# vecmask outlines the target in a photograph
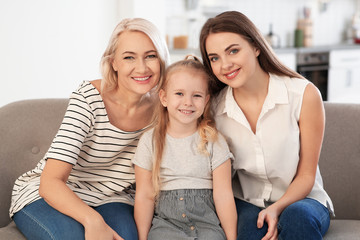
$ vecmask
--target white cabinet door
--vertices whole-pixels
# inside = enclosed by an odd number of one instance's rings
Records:
[[[329,75],[328,90],[328,101],[335,102],[343,102],[356,103],[360,103],[360,68],[337,68],[333,69],[330,69]]]
[[[328,101],[337,102],[360,103],[360,49],[348,49],[346,50],[334,50],[330,52],[330,66],[328,82]]]
[[[283,64],[293,70],[296,71],[296,54],[294,53],[277,53],[276,55]]]

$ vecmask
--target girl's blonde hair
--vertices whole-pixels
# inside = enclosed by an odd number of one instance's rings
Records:
[[[162,105],[160,101],[158,101],[156,110],[158,114],[155,114],[154,124],[153,139],[154,157],[152,173],[152,180],[156,197],[159,195],[161,182],[160,179],[160,167],[166,143],[166,136],[169,119],[167,108]],[[214,119],[211,112],[210,105],[210,99],[204,108],[204,112],[198,120],[198,130],[200,137],[200,141],[198,145],[199,152],[205,154],[209,154],[206,148],[208,142],[213,142],[217,140],[217,132]],[[202,72],[208,83],[210,82],[210,76],[208,75],[204,66],[195,56],[187,55],[185,59],[174,63],[167,68],[164,75],[164,81],[159,85],[158,92],[161,90],[165,91],[172,74],[179,71],[194,70]],[[208,84],[207,94],[210,94],[210,85]]]
[[[101,92],[108,91],[115,89],[118,85],[117,78],[117,72],[113,69],[112,65],[117,47],[119,35],[125,31],[136,31],[141,32],[145,34],[150,38],[154,45],[156,49],[158,56],[160,60],[160,67],[161,75],[159,83],[160,84],[162,80],[165,69],[169,64],[170,58],[169,52],[164,38],[162,38],[160,32],[154,24],[149,21],[145,19],[139,18],[126,18],[121,21],[115,28],[111,36],[107,47],[101,59],[100,68],[103,78],[101,82]]]

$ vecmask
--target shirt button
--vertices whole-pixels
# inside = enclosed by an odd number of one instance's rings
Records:
[[[193,226],[191,226],[190,229],[193,230],[196,228]]]
[[[182,217],[185,218],[186,216],[185,212],[184,214],[183,212]]]
[[[182,201],[185,199],[182,197],[180,197],[179,200]]]

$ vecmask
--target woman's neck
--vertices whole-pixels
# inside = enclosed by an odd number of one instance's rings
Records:
[[[133,94],[127,92],[120,88],[116,88],[116,89],[109,91],[111,92],[106,93],[108,99],[110,100],[117,105],[123,106],[122,107],[122,108],[130,110],[135,108],[135,110],[143,105],[149,101],[150,95],[149,93],[143,95]]]
[[[263,71],[258,71],[258,73],[253,75],[253,77],[247,81],[247,83],[243,86],[239,88],[233,89],[233,93],[235,98],[237,101],[241,99],[242,100],[259,101],[263,101],[266,97],[268,92],[269,80],[270,77],[268,73]]]

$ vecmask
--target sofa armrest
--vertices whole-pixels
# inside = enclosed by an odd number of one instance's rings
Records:
[[[9,210],[11,198],[11,194],[14,182],[20,175],[35,167],[37,163],[45,154],[62,121],[66,109],[68,104],[68,99],[36,99],[32,100],[25,100],[11,103],[0,108],[0,170],[0,187],[1,191],[0,202],[0,227],[6,226],[10,221],[9,214]]]
[[[325,102],[326,123],[324,139],[319,162],[320,168],[324,183],[324,187],[332,200],[334,205],[335,214],[337,219],[356,219],[360,220],[360,189],[356,186],[360,181],[360,126],[359,122],[360,118],[360,104],[333,103]]]

